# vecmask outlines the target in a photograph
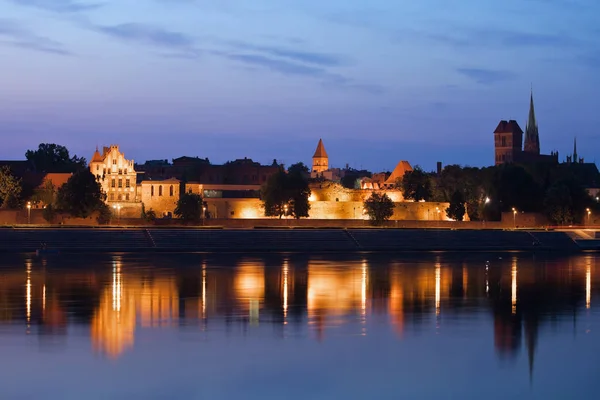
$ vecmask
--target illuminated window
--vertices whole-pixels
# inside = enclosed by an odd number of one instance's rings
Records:
[[[130,200],[130,196],[128,192],[126,195],[125,193],[125,200],[128,201]]]
[[[171,185],[169,191],[171,198],[174,194],[174,190],[173,185]]]
[[[124,172],[125,175],[127,175],[127,169],[125,169]]]
[[[162,196],[163,195],[162,190],[162,185],[159,185],[158,196]]]
[[[121,175],[123,171],[121,170],[123,169],[119,169],[118,172],[119,175]]]
[[[115,179],[112,179],[111,182],[111,187],[114,188],[116,187],[116,184]]]
[[[110,193],[110,200],[113,201],[114,201],[114,193]]]
[[[130,179],[126,179],[125,183],[125,187],[128,188],[130,187]]]
[[[154,187],[155,186],[151,185],[151,196],[154,196]]]
[[[121,188],[123,187],[123,181],[124,180],[120,179],[118,181],[118,187]]]
[[[113,165],[116,165],[117,164],[116,159],[113,159],[112,162]]]
[[[120,194],[118,194],[118,200],[121,201],[122,199],[122,195]]]

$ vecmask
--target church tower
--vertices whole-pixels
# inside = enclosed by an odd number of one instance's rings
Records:
[[[528,153],[532,153],[538,155],[540,154],[540,148],[539,141],[538,128],[534,110],[533,95],[531,91],[530,102],[530,106],[528,119],[526,127],[524,145],[524,152]]]
[[[329,169],[328,160],[328,156],[326,152],[323,144],[322,139],[320,139],[317,147],[313,157],[312,173],[321,173]]]

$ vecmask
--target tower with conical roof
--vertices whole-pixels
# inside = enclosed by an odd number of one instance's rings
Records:
[[[539,140],[538,127],[535,115],[533,97],[533,95],[531,91],[530,100],[530,106],[528,119],[526,127],[524,145],[524,151],[528,153],[532,153],[538,155],[540,154],[540,147]]]
[[[314,154],[313,159],[312,172],[318,174],[328,170],[329,168],[328,160],[328,156],[323,144],[322,139],[319,139],[318,145]]]

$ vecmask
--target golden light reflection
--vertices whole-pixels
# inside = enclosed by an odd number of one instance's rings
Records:
[[[441,293],[441,265],[440,263],[436,263],[435,268],[435,301],[436,315],[439,315],[440,311]]]
[[[512,262],[511,273],[511,294],[512,314],[516,313],[517,299],[517,261],[516,257],[514,257]]]
[[[113,269],[112,284],[105,289],[101,297],[100,304],[92,319],[91,328],[91,334],[92,344],[95,350],[105,352],[110,358],[115,358],[127,349],[133,346],[135,325],[136,319],[134,298],[131,296],[123,296],[124,290],[120,262],[114,262]]]
[[[586,264],[586,308],[589,309],[591,305],[591,261],[588,257]]]
[[[468,270],[466,266],[463,266],[462,287],[463,285],[463,295],[466,299],[467,296],[468,280]]]
[[[399,336],[403,336],[404,326],[404,292],[401,279],[400,274],[396,273],[390,277],[390,292],[388,305],[391,322]]]
[[[31,269],[32,265],[30,260],[28,260],[26,264],[27,279],[26,282],[26,316],[28,325],[30,323],[31,315],[31,299],[32,295],[31,290]]]
[[[288,304],[288,271],[289,269],[287,260],[284,261],[283,272],[283,305],[284,319],[287,318]],[[284,321],[285,324],[288,321]]]
[[[363,326],[362,331],[362,335],[366,335],[366,330],[365,325],[366,325],[367,291],[367,263],[363,262],[362,266],[361,285],[361,323]]]
[[[42,310],[45,311],[46,305],[46,286],[44,283],[43,287],[42,300]]]
[[[264,299],[265,285],[265,276],[264,265],[258,262],[243,263],[238,266],[234,280],[234,286],[237,299],[242,302],[242,305],[247,305],[246,311],[247,311],[252,324],[258,324],[260,306]]]
[[[205,320],[206,318],[206,301],[207,297],[206,292],[206,265],[204,262],[202,265],[202,316]]]

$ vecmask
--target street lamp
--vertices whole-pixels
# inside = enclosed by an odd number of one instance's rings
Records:
[[[586,211],[587,211],[588,221],[588,225],[590,225],[590,222],[591,212],[590,208],[587,208]]]
[[[31,210],[31,202],[27,202],[28,216],[28,224],[32,223],[31,222],[30,220]]]
[[[516,230],[516,217],[517,211],[513,206],[512,210],[513,214],[513,219],[514,227]]]
[[[288,205],[286,205],[288,204],[284,205],[284,214],[287,219],[288,213]]]
[[[488,204],[490,202],[490,198],[488,197],[486,197],[485,200],[485,204]]]
[[[440,210],[439,207],[436,207],[437,216],[437,220],[441,220],[440,214]]]

